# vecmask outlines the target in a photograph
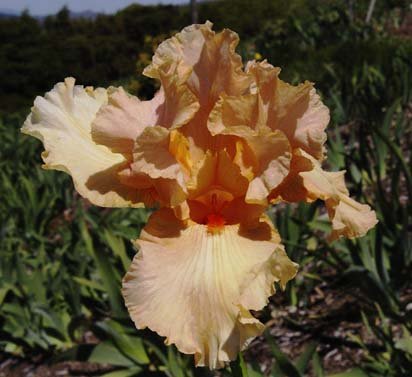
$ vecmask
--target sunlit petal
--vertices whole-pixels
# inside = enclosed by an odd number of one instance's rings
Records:
[[[222,97],[211,112],[208,123],[209,128],[213,134],[231,135],[236,136],[242,140],[237,143],[237,151],[236,160],[242,172],[250,181],[249,187],[246,197],[247,202],[266,204],[269,193],[279,185],[288,174],[291,156],[289,140],[284,133],[278,130],[273,131],[267,125],[261,115],[259,98],[255,94],[239,97]]]
[[[290,164],[290,169],[288,174],[282,183],[272,191],[269,197],[272,203],[276,203],[281,201],[292,202],[297,202],[301,201],[310,202],[314,200],[310,196],[303,183],[303,179],[300,174],[302,172],[313,170],[313,165],[310,160],[302,156],[301,151],[296,148],[292,153],[292,158]]]
[[[250,78],[243,71],[241,57],[234,52],[239,40],[238,35],[232,31],[226,29],[217,34],[211,30],[212,24],[208,21],[206,24],[192,25],[186,28],[161,44],[156,51],[151,64],[145,69],[144,74],[150,77],[161,79],[163,74],[168,71],[173,64],[178,64],[179,68],[176,72],[182,80],[187,75],[187,85],[199,100],[202,107],[210,108],[222,92],[231,95],[237,95],[243,93],[250,83]]]
[[[295,202],[302,201],[311,202],[317,199],[324,200],[332,225],[332,232],[328,239],[332,241],[342,236],[353,238],[364,236],[368,230],[375,226],[377,222],[376,215],[369,205],[359,203],[349,197],[349,192],[346,187],[344,180],[344,171],[336,172],[328,172],[323,170],[319,162],[309,154],[299,149],[294,150],[289,174],[281,185],[271,192],[270,197],[273,204],[282,201]]]
[[[319,96],[316,92],[311,83],[305,83],[295,87],[280,81],[278,87],[278,96],[279,100],[277,112],[284,115],[278,117],[276,124],[276,129],[282,130],[288,137],[293,148],[300,148],[319,160],[324,159],[324,144],[326,140],[326,134],[324,131],[329,121],[329,110],[320,100]]]
[[[313,169],[309,171],[299,173],[303,180],[303,184],[309,195],[313,199],[320,199],[324,200],[332,223],[332,233],[329,238],[333,240],[342,236],[352,238],[364,236],[368,230],[375,226],[377,222],[376,215],[368,205],[359,203],[349,197],[349,193],[345,185],[344,178],[344,171],[340,172],[327,172],[322,169],[318,161],[317,161],[309,155],[302,152],[302,156],[308,159],[313,165]]]
[[[328,109],[321,101],[319,96],[314,88],[312,83],[308,82],[295,86],[286,83],[279,79],[278,76],[280,69],[265,62],[250,62],[247,67],[247,72],[255,77],[255,81],[250,90],[258,96],[259,100],[259,115],[254,118],[265,123],[269,128],[283,131],[288,138],[292,148],[300,148],[319,160],[324,159],[324,144],[326,140],[326,135],[325,130],[330,118]]]
[[[143,131],[147,127],[159,124],[159,114],[160,108],[164,102],[164,93],[160,90],[151,101],[141,101],[136,97],[129,95],[121,88],[114,88],[108,90],[108,103],[100,108],[92,125],[92,134],[93,140],[100,144],[108,146],[112,151],[127,154],[131,154],[133,150],[135,140]]]
[[[91,125],[98,111],[107,101],[106,89],[93,89],[76,86],[74,78],[67,78],[64,83],[57,84],[52,91],[46,93],[45,97],[37,97],[31,112],[22,128],[22,132],[34,136],[43,142],[45,150],[42,154],[44,162],[44,168],[64,171],[72,176],[77,191],[94,204],[107,207],[140,206],[139,199],[137,193],[126,186],[122,185],[117,176],[118,172],[125,167],[127,161],[123,155],[113,152],[105,146],[96,144],[91,135]]]
[[[244,139],[250,149],[253,153],[253,157],[255,161],[253,169],[253,173],[254,177],[249,184],[248,190],[246,196],[247,203],[267,204],[267,198],[272,190],[281,184],[289,172],[291,156],[290,146],[286,137],[281,131],[261,131],[255,134],[244,135]]]
[[[273,282],[279,282],[282,286],[296,274],[296,266],[287,257],[273,228],[264,220],[251,227],[245,227],[241,225],[225,225],[220,232],[210,232],[206,225],[178,221],[170,210],[161,210],[152,216],[137,242],[140,248],[123,282],[123,292],[130,315],[138,328],[148,327],[166,337],[166,344],[175,344],[183,353],[194,354],[197,365],[206,365],[211,368],[222,367],[224,363],[235,358],[240,350],[255,336],[262,332],[264,326],[249,313],[249,309],[260,310],[267,302],[268,295],[274,293]]]
[[[248,182],[246,178],[242,176],[240,169],[230,157],[226,150],[220,150],[219,152],[213,153],[209,151],[205,154],[204,158],[192,169],[192,178],[187,185],[192,199],[203,194],[212,189],[219,189],[228,192],[234,197],[245,195],[248,186]]]
[[[343,236],[350,238],[354,238],[364,236],[368,231],[370,229],[374,227],[378,221],[377,220],[375,212],[371,210],[370,205],[362,204],[344,195],[336,206],[335,202],[330,204],[326,203],[329,211],[329,215],[332,221],[332,232],[329,237],[330,242]]]
[[[170,151],[170,130],[159,126],[154,126],[145,128],[136,140],[133,155],[133,161],[127,169],[122,172],[122,178],[127,185],[149,189],[160,204],[170,206],[177,206],[185,200],[186,196],[186,190],[184,172],[181,166],[174,155]]]

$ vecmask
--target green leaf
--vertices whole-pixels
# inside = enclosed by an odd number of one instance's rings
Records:
[[[105,229],[104,234],[104,236],[107,242],[114,253],[116,255],[120,258],[125,272],[126,271],[127,271],[130,265],[131,261],[127,254],[123,239],[114,235],[112,232],[107,229]]]
[[[231,362],[230,364],[230,368],[232,372],[233,377],[248,377],[248,370],[243,358],[243,356],[241,352],[239,352],[237,359]]]
[[[80,361],[88,361],[90,356],[92,352],[96,346],[89,344],[79,344],[53,356],[50,363],[55,363],[59,362],[75,360]]]
[[[0,305],[2,304],[6,296],[10,289],[10,287],[3,287],[1,288],[0,289]]]
[[[304,374],[315,352],[317,347],[317,343],[315,342],[310,342],[302,353],[297,359],[295,364],[296,364],[297,369],[303,374]]]
[[[132,367],[134,368],[120,370],[112,372],[111,372],[101,375],[101,377],[128,377],[137,376],[142,370],[142,368],[138,367]]]
[[[111,342],[105,341],[106,342],[99,343],[93,350],[88,360],[90,362],[102,364],[108,364],[112,365],[117,366],[131,367],[136,366],[133,361],[123,355]]]
[[[288,358],[280,349],[276,343],[273,338],[266,334],[266,338],[270,346],[272,353],[276,360],[279,370],[287,376],[290,377],[304,377],[300,372]]]
[[[316,351],[313,356],[312,363],[313,370],[315,377],[324,377],[324,372],[319,354]]]
[[[107,292],[113,313],[116,317],[123,317],[125,312],[123,302],[120,293],[120,282],[118,282],[112,266],[108,257],[101,251],[94,249],[93,241],[90,235],[85,222],[81,220],[80,228],[83,239],[86,245],[86,249],[93,258],[95,262],[104,286]]]
[[[388,147],[395,156],[396,156],[400,163],[405,176],[407,182],[406,187],[408,191],[409,197],[412,197],[412,170],[405,157],[400,147],[379,129],[380,128],[375,127],[374,130],[381,139]]]
[[[106,322],[101,322],[97,324],[97,327],[104,331],[114,343],[120,352],[138,364],[147,364],[151,362],[146,352],[142,339],[136,336],[131,336],[124,333],[123,327],[119,324],[113,321],[108,321]]]
[[[85,278],[74,276],[73,279],[75,281],[81,285],[83,285],[89,288],[105,292],[105,289],[99,283],[95,281],[89,280]]]
[[[368,377],[368,375],[359,368],[355,368],[341,373],[330,375],[326,376],[329,377]]]
[[[405,352],[411,355],[412,355],[412,336],[410,335],[408,335],[396,341],[395,345],[395,349],[396,348]]]

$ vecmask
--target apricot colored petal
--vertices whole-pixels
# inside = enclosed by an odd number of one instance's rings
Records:
[[[194,25],[185,28],[179,33],[163,42],[156,51],[151,64],[145,69],[144,74],[150,77],[161,79],[162,73],[167,72],[174,63],[180,67],[176,71],[184,81],[184,76],[190,72],[187,79],[187,85],[199,100],[201,106],[210,107],[223,92],[230,95],[238,95],[244,92],[250,83],[250,77],[243,72],[241,57],[234,52],[239,41],[238,34],[226,29],[217,34],[211,30],[212,25],[209,21],[206,24]]]
[[[190,174],[193,166],[193,162],[191,157],[189,141],[179,130],[172,130],[170,133],[169,150],[170,152],[185,170],[187,174]]]
[[[129,95],[121,88],[113,88],[108,90],[108,103],[100,108],[92,125],[92,135],[93,139],[96,143],[106,145],[114,152],[128,154],[132,153],[135,140],[143,131],[147,127],[159,124],[159,116],[160,108],[164,102],[164,94],[161,89],[151,101],[141,101],[136,97]]]
[[[136,140],[133,156],[134,160],[133,164],[133,168],[148,175],[152,178],[164,178],[175,179],[182,174],[180,167],[175,158],[170,152],[169,149],[170,131],[163,127],[157,126],[156,126],[145,129],[144,131]]]
[[[348,197],[342,197],[337,206],[333,204],[328,206],[328,201],[327,206],[329,210],[329,214],[332,221],[332,232],[329,237],[330,242],[343,236],[350,238],[363,237],[368,231],[377,224],[377,220],[375,212],[371,210],[370,206],[360,203]]]
[[[319,96],[311,83],[306,82],[297,86],[290,85],[279,80],[277,87],[276,100],[276,105],[273,109],[274,113],[273,118],[273,123],[269,121],[275,128],[284,132],[287,136],[293,148],[300,148],[318,160],[323,160],[324,156],[324,144],[326,140],[326,136],[325,129],[328,124],[330,119],[329,110],[321,101]]]
[[[257,223],[267,208],[267,205],[252,204],[246,203],[243,197],[234,198],[230,196],[230,200],[222,203],[222,198],[217,200],[218,213],[223,219],[225,224],[230,225],[241,223],[248,226]],[[191,220],[201,224],[207,224],[208,215],[212,215],[216,212],[211,204],[207,200],[206,194],[204,197],[197,198],[194,200],[190,199],[187,201]],[[184,217],[180,217],[179,218],[184,219]]]
[[[174,63],[172,63],[171,67],[168,67],[166,72],[162,71],[158,74],[162,85],[162,91],[164,98],[162,105],[158,108],[159,118],[157,124],[169,128],[178,128],[188,123],[196,114],[200,107],[198,100],[194,94],[189,89],[186,83],[187,78],[190,73],[190,69],[181,70],[179,66]]]
[[[215,174],[217,161],[217,155],[208,150],[201,159],[196,162],[193,167],[191,171],[191,178],[187,183],[187,187],[191,197],[194,198],[198,196],[207,191],[209,187],[213,186],[215,178]]]
[[[267,198],[272,190],[279,186],[289,173],[291,156],[290,146],[286,137],[281,131],[268,131],[246,136],[245,139],[253,153],[257,162],[254,171],[254,179],[249,183],[249,187],[246,196],[245,200],[249,203],[263,204],[267,202]]]
[[[161,202],[166,205],[176,206],[185,200],[185,183],[184,174],[180,165],[169,149],[170,137],[170,131],[164,127],[154,126],[145,129],[136,140],[133,156],[133,162],[130,166],[131,174],[136,176],[143,175],[147,176],[158,195]]]
[[[256,223],[260,219],[267,208],[267,205],[252,204],[245,202],[245,197],[239,197],[234,199],[230,202],[223,208],[221,212],[225,219],[227,224],[237,224],[241,223],[249,227],[253,227],[252,225]]]
[[[269,198],[272,203],[276,203],[280,201],[293,202],[304,201],[309,202],[313,201],[310,196],[303,183],[303,179],[300,174],[302,172],[313,170],[313,164],[307,158],[303,157],[299,149],[297,149],[292,151],[292,158],[290,164],[290,169],[288,174],[281,184],[272,191]]]
[[[313,165],[313,169],[309,171],[300,173],[303,180],[303,184],[310,197],[314,199],[318,198],[324,200],[332,223],[332,232],[329,238],[333,240],[343,236],[350,238],[354,238],[364,236],[368,230],[375,226],[377,222],[376,215],[369,205],[359,203],[349,197],[349,193],[345,185],[344,178],[344,171],[340,172],[327,172],[322,169],[318,161],[309,155],[302,152],[302,155],[310,161]]]
[[[274,293],[273,282],[278,281],[284,284],[296,274],[296,265],[287,258],[279,241],[279,237],[264,219],[252,228],[245,228],[241,225],[224,226],[221,232],[209,233],[206,225],[188,224],[175,218],[172,211],[165,209],[152,215],[140,238],[136,243],[140,249],[123,281],[123,295],[131,317],[138,328],[148,327],[166,338],[166,344],[175,344],[182,353],[194,354],[196,365],[217,368],[223,367],[225,363],[236,358],[238,352],[263,331],[263,325],[249,313],[249,309],[260,309],[267,303],[267,295]]]
[[[269,260],[264,263],[256,265],[246,279],[242,288],[241,304],[251,310],[261,310],[268,302],[268,297],[272,296],[276,291],[273,285],[273,281],[279,284],[282,289],[285,289],[287,282],[295,276],[299,265],[292,262],[287,255],[281,242],[279,234],[274,228],[271,222],[266,216],[262,216],[260,221],[264,221],[271,228],[272,236],[272,242],[280,244],[279,246],[272,254]],[[256,237],[254,233],[254,229],[252,226],[249,230],[245,229],[243,234],[247,237],[247,232],[251,231],[250,236],[252,239]]]
[[[230,135],[236,132],[237,127],[242,127],[254,130],[259,128],[259,126],[266,126],[266,119],[261,120],[261,109],[259,105],[259,97],[255,93],[242,96],[223,96],[218,100],[210,114],[207,125],[212,135],[216,135],[221,134]]]
[[[218,189],[222,191],[225,191],[234,197],[244,196],[247,190],[248,182],[246,178],[242,176],[240,169],[234,161],[230,157],[226,150],[220,150],[219,152],[213,153],[209,151],[204,155],[203,159],[199,161],[193,169],[191,179],[187,184],[191,199],[194,198],[212,189]]]
[[[275,67],[270,64],[265,60],[260,62],[253,61],[249,61],[246,66],[246,72],[251,75],[252,75],[254,79],[249,89],[251,93],[258,93],[262,100],[265,109],[268,110],[275,98],[274,94],[276,93],[277,84],[279,80],[278,77],[281,70],[279,67]]]
[[[254,81],[250,87],[250,93],[256,95],[259,99],[258,106],[259,115],[254,118],[274,130],[280,130],[286,134],[293,149],[294,148],[300,148],[319,160],[324,159],[324,144],[326,140],[326,136],[325,129],[330,119],[328,108],[323,104],[312,83],[308,82],[295,86],[286,83],[278,78],[280,69],[272,66],[265,61],[261,62],[249,62],[246,69],[248,74],[253,75]]]
[[[291,153],[289,141],[285,134],[278,130],[273,131],[264,125],[260,125],[257,120],[259,111],[244,111],[242,117],[242,108],[256,108],[250,100],[251,96],[237,97],[239,98],[230,97],[222,98],[214,108],[209,119],[209,127],[212,133],[217,132],[226,135],[238,136],[244,143],[237,142],[237,152],[235,158],[244,176],[250,180],[249,187],[246,196],[246,201],[250,203],[257,203],[263,204],[267,202],[267,198],[272,190],[276,188],[285,178],[289,172]]]
[[[248,180],[242,176],[240,168],[236,164],[230,157],[226,150],[222,150],[218,152],[218,157],[216,173],[216,183],[227,191],[231,193],[235,197],[244,196],[248,187]]]
[[[127,162],[124,156],[113,152],[105,146],[96,144],[91,135],[91,125],[98,111],[107,101],[106,90],[86,88],[75,85],[74,78],[67,78],[64,83],[59,83],[43,97],[37,97],[33,107],[22,128],[22,132],[35,137],[43,142],[45,150],[42,154],[44,162],[43,168],[63,171],[71,175],[76,189],[81,195],[96,205],[108,207],[141,206],[135,192],[128,187],[121,184],[117,175]]]

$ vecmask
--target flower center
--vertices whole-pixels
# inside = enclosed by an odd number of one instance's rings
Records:
[[[212,214],[207,215],[206,226],[207,224],[208,232],[213,233],[217,233],[223,230],[226,221],[222,215],[214,213],[210,213]]]
[[[223,228],[226,222],[225,218],[221,214],[220,212],[227,198],[221,198],[222,195],[217,195],[221,192],[217,191],[210,193],[209,200],[209,204],[211,211],[206,217],[206,224],[210,233],[216,233],[220,232]]]
[[[190,215],[192,220],[200,224],[206,225],[209,233],[218,233],[222,231],[227,222],[227,219],[224,213],[227,206],[233,199],[233,195],[219,188],[213,188],[195,199],[189,200],[188,202],[190,209]]]

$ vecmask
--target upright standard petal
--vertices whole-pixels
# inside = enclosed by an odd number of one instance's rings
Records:
[[[281,81],[278,90],[278,98],[287,97],[291,98],[290,102],[282,105],[278,104],[279,108],[279,115],[276,115],[277,119],[275,124],[275,128],[284,132],[288,137],[293,148],[300,148],[320,161],[324,159],[325,152],[324,147],[326,140],[326,136],[325,129],[329,122],[330,118],[328,109],[321,101],[319,96],[316,92],[311,83],[305,83],[295,87]],[[281,106],[285,106],[283,110]]]
[[[122,154],[114,153],[106,146],[96,144],[91,135],[91,125],[98,111],[107,101],[107,94],[105,89],[93,89],[75,85],[75,79],[67,78],[64,83],[59,83],[43,97],[37,97],[31,111],[22,128],[22,132],[38,138],[44,143],[45,151],[41,154],[44,161],[44,168],[64,171],[72,176],[76,191],[96,205],[108,207],[141,206],[136,191],[122,184],[118,178],[118,172],[125,167],[126,159]]]
[[[195,163],[202,159],[207,149],[212,149],[215,143],[206,126],[207,119],[210,111],[221,94],[238,95],[246,92],[252,79],[243,70],[241,58],[235,51],[239,39],[236,33],[226,29],[219,33],[212,31],[212,24],[208,22],[204,24],[189,26],[176,35],[160,44],[156,51],[151,64],[145,69],[144,74],[150,77],[159,79],[164,87],[168,86],[173,80],[184,82],[189,92],[194,94],[200,105],[199,110],[194,118],[183,127],[182,131],[188,139],[192,158]],[[171,70],[176,74],[170,75]]]
[[[254,83],[251,87],[251,93],[256,92],[259,96],[261,104],[260,106],[266,114],[267,120],[267,124],[270,128],[283,131],[287,136],[292,148],[300,148],[318,160],[324,159],[324,144],[326,140],[326,136],[325,129],[329,122],[330,118],[328,109],[321,101],[319,96],[314,88],[312,83],[306,82],[297,86],[294,86],[284,82],[278,78],[280,69],[265,62],[250,62],[247,67],[247,72],[255,77]]]
[[[202,107],[210,108],[222,92],[231,95],[238,95],[244,93],[250,83],[250,78],[243,71],[241,57],[234,52],[239,40],[238,35],[231,30],[225,29],[221,32],[216,34],[211,28],[212,24],[208,22],[205,24],[188,26],[176,35],[160,44],[154,55],[152,63],[145,69],[144,74],[153,78],[161,78],[161,75],[172,62],[178,62],[181,68],[178,72],[183,72],[181,76],[188,73],[187,82],[188,87],[197,97]]]
[[[329,122],[329,110],[321,101],[312,84],[308,82],[295,86],[289,85],[278,78],[280,69],[272,66],[265,61],[262,62],[248,62],[246,71],[253,79],[247,94],[240,96],[223,96],[218,102],[210,115],[208,127],[213,134],[232,134],[237,126],[245,126],[256,131],[265,127],[275,130],[280,130],[286,135],[292,148],[299,148],[321,161],[324,157],[324,144],[326,140],[325,128]]]
[[[208,122],[208,127],[213,135],[231,135],[239,138],[236,147],[236,155],[235,159],[239,165],[243,173],[250,181],[246,199],[247,203],[267,204],[267,198],[272,190],[276,188],[284,179],[288,175],[291,156],[289,140],[282,131],[270,129],[267,125],[262,104],[257,95],[248,95],[237,97],[222,96],[210,114]]]
[[[210,232],[205,225],[183,222],[176,219],[172,211],[165,209],[152,215],[140,238],[136,242],[140,249],[123,281],[123,293],[130,315],[138,328],[148,327],[166,338],[167,345],[174,343],[181,352],[195,355],[196,365],[217,368],[236,357],[239,351],[247,345],[251,339],[262,332],[264,326],[250,314],[249,309],[258,310],[266,304],[268,296],[274,293],[273,282],[279,282],[282,286],[296,274],[296,265],[288,259],[279,241],[279,237],[265,219],[251,227],[245,227],[241,224],[225,226],[218,232]]]

